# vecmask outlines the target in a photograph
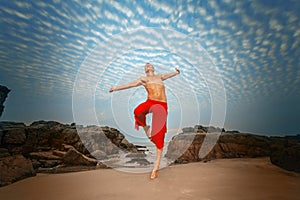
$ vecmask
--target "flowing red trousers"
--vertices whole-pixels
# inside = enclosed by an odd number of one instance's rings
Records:
[[[135,127],[138,131],[139,130],[139,126],[143,126],[142,127],[146,126],[146,115],[150,113],[152,113],[152,117],[151,136],[151,141],[155,144],[158,149],[162,149],[164,146],[164,141],[166,130],[167,132],[166,123],[168,111],[167,103],[159,101],[148,99],[144,102],[137,106],[134,111],[135,123]]]

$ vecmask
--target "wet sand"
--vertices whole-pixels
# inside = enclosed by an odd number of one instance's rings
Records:
[[[150,173],[127,173],[111,169],[104,169],[80,172],[59,174],[39,174],[35,177],[28,178],[10,185],[0,188],[0,199],[7,200],[23,199],[24,200],[51,200],[55,199],[74,200],[102,200],[120,199],[124,200],[159,199],[165,200],[182,199],[213,200],[265,200],[269,199],[276,200],[300,200],[300,174],[289,172],[271,164],[268,158],[256,158],[248,159],[223,159],[215,160],[205,163],[193,163],[178,165],[173,165],[160,170],[159,177],[152,182],[149,178]]]

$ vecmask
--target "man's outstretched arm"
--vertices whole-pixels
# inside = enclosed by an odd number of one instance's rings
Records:
[[[172,77],[177,75],[181,73],[180,72],[178,68],[175,68],[176,71],[174,72],[169,73],[165,74],[162,74],[161,79],[164,80],[165,80]]]
[[[141,79],[142,78],[138,79],[127,84],[121,85],[122,86],[111,87],[109,91],[110,92],[121,90],[127,89],[129,88],[136,87],[142,85],[142,81]]]

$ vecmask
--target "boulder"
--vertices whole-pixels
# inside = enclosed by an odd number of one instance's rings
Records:
[[[7,150],[9,154],[14,155],[22,154],[23,148],[23,146],[26,140],[26,134],[25,127],[26,127],[24,123],[8,122],[0,122],[0,148],[7,149],[0,152],[0,157],[4,157],[3,156],[1,152],[7,152]]]
[[[119,145],[120,148],[131,152],[137,152],[138,150],[136,146],[129,142],[127,142],[129,141],[125,138],[124,137]]]
[[[134,147],[130,147],[129,144],[122,143],[122,142],[125,137],[124,135],[120,133],[117,129],[107,127],[90,126],[86,127],[77,128],[79,134],[83,144],[84,144],[86,148],[89,152],[93,152],[97,150],[100,150],[104,152],[108,155],[118,154],[119,150],[124,147],[128,149],[125,149],[129,151],[134,151],[135,149]]]
[[[294,171],[300,173],[300,145],[297,141],[282,139],[284,138],[273,138],[273,142],[271,146],[271,150],[270,159],[273,164],[290,171]]]
[[[45,151],[53,149],[63,150],[63,144],[69,144],[75,147],[79,151],[84,154],[88,154],[89,152],[81,141],[79,136],[76,131],[75,127],[67,125],[59,124],[61,123],[50,121],[51,122],[39,121],[33,123],[28,127],[26,129],[27,134],[27,138],[25,143],[23,147],[23,153],[26,155],[31,152]]]
[[[22,126],[22,128],[15,128],[7,129],[5,130],[3,135],[4,135],[2,140],[2,144],[7,145],[7,144],[11,144],[20,145],[25,143],[26,137],[25,130]]]
[[[199,155],[198,157],[200,147],[203,141],[204,137],[204,135],[200,134],[190,133],[184,134],[186,133],[182,133],[178,135],[173,137],[171,141],[169,142],[165,156],[166,157],[176,161],[176,163],[180,163],[184,161],[192,162],[199,161]]]
[[[17,181],[28,177],[35,176],[36,174],[35,170],[33,169],[32,162],[28,159],[21,155],[13,155],[15,156],[11,156],[5,157],[0,159],[0,186],[2,186],[10,184]]]
[[[223,132],[220,136],[217,142],[213,147],[208,153],[208,154],[203,157],[199,155],[200,148],[206,148],[201,146],[207,134],[197,133],[180,134],[174,137],[168,146],[167,150],[166,157],[174,159],[176,163],[189,162],[194,162],[202,160],[206,160],[222,158],[229,158],[252,157],[261,157],[270,155],[270,148],[269,146],[270,140],[268,137],[249,134],[231,134]],[[214,130],[222,130],[218,129],[214,128]],[[214,134],[212,133],[206,133],[209,134]]]
[[[56,149],[62,151],[64,150],[63,144],[67,144],[72,146],[81,153],[86,155],[97,150],[100,150],[104,152],[108,155],[117,154],[121,148],[126,150],[130,152],[135,152],[136,150],[135,146],[127,141],[124,135],[114,128],[107,127],[91,126],[86,127],[80,126],[76,126],[64,125],[57,122],[49,121],[50,122],[42,121],[38,121],[33,123],[28,127],[26,129],[27,136],[25,144],[23,147],[23,152],[26,156],[30,152],[47,151],[45,150]]]
[[[270,159],[273,164],[290,171],[300,172],[300,144],[298,140],[299,136],[277,137],[270,137],[259,135],[243,133],[239,133],[238,131],[222,131],[222,132],[217,142],[209,152],[203,157],[199,156],[200,149],[204,149],[207,147],[202,147],[203,140],[207,134],[215,134],[208,131],[209,130],[219,131],[222,129],[209,127],[208,128],[198,125],[195,128],[195,132],[191,133],[192,132],[181,133],[173,137],[169,143],[167,148],[166,157],[174,160],[175,163],[184,163],[200,161],[205,161],[213,159],[226,158],[238,158],[249,157],[249,158],[270,156]],[[207,131],[205,134],[204,131]]]
[[[120,149],[130,152],[137,152],[137,148],[126,140],[124,135],[116,129],[108,127],[91,126],[87,127],[79,126],[75,124],[71,125],[67,125],[52,121],[37,121],[28,126],[23,123],[11,122],[0,122],[0,149],[1,177],[4,177],[2,186],[8,184],[27,176],[32,176],[35,172],[29,171],[56,173],[67,171],[80,171],[89,169],[106,168],[107,166],[97,161],[93,156],[99,159],[106,159],[108,156],[119,153]],[[4,174],[5,172],[8,176],[17,178],[7,178]],[[24,169],[20,167],[23,163]]]
[[[84,155],[78,151],[74,148],[70,148],[67,152],[62,158],[63,164],[68,165],[74,166],[79,165],[93,166],[97,165],[98,161],[96,159],[90,158]]]

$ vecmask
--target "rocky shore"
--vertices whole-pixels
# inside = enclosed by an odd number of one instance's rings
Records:
[[[69,125],[51,121],[37,121],[28,126],[22,123],[10,122],[0,122],[0,187],[28,177],[35,176],[38,172],[49,173],[57,173],[78,171],[102,168],[108,168],[108,166],[98,160],[106,159],[114,155],[118,154],[120,150],[127,153],[128,163],[138,163],[142,166],[151,164],[145,158],[145,152],[140,150],[142,146],[137,146],[127,141],[124,135],[114,128],[93,126],[84,127],[73,124]],[[240,133],[237,131],[227,131],[216,128],[198,125],[194,127],[183,128],[183,132],[173,137],[167,147],[167,151],[165,155],[168,159],[174,160],[174,163],[205,162],[215,159],[226,158],[247,158],[264,157],[268,156],[273,164],[290,171],[300,172],[300,150],[299,135],[295,136],[277,137],[270,137],[244,133]],[[204,157],[199,156],[200,149],[206,135],[209,136],[218,132],[222,133],[216,143],[208,154]],[[184,145],[188,145],[184,153],[179,151]]]
[[[127,141],[124,135],[120,133],[117,129],[106,127],[88,126],[90,127],[76,127],[75,124],[67,125],[52,121],[37,121],[28,126],[22,123],[10,122],[0,122],[0,186],[7,185],[27,177],[34,176],[40,172],[54,173],[76,171],[101,168],[107,168],[107,166],[99,161],[100,160],[116,154],[121,150],[125,152],[136,154],[142,154],[143,152],[139,151],[137,147]]]
[[[240,133],[237,131],[226,131],[222,129],[211,127],[205,127],[197,124],[195,127],[191,127],[183,128],[183,132],[173,137],[167,148],[167,152],[165,156],[172,159],[175,159],[175,163],[184,163],[202,161],[206,162],[213,159],[228,158],[247,158],[264,157],[268,156],[273,164],[290,171],[294,171],[300,173],[300,144],[299,139],[300,135],[280,137],[271,137],[244,133]],[[199,154],[201,147],[205,137],[215,137],[214,134],[220,134],[216,143],[208,154],[202,158]],[[186,146],[184,153],[178,151]]]

